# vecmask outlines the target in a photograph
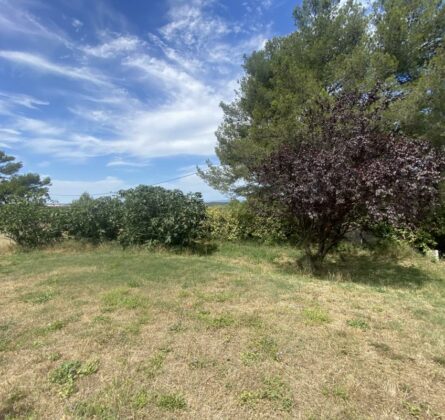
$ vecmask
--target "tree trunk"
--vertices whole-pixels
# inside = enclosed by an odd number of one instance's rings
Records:
[[[298,265],[305,271],[312,273],[316,273],[320,271],[322,267],[322,264],[324,260],[326,253],[319,253],[321,252],[313,253],[310,249],[306,249],[303,257],[298,260]]]

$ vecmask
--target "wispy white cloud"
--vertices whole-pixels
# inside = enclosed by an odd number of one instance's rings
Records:
[[[71,22],[72,25],[75,29],[78,32],[83,26],[84,25],[83,22],[78,19],[74,18],[73,18]]]
[[[20,132],[16,130],[12,129],[4,128],[0,128],[0,135],[2,135],[3,134],[16,136],[20,134]]]
[[[54,74],[72,79],[87,81],[99,85],[107,85],[108,83],[102,76],[96,75],[88,68],[78,68],[56,64],[43,57],[30,53],[20,51],[0,50],[0,58],[19,64],[30,67],[42,72]]]
[[[62,44],[70,48],[71,42],[63,31],[59,28],[49,28],[43,24],[40,20],[26,9],[26,2],[15,1],[13,2],[6,0],[0,0],[0,33],[5,35],[20,34],[28,36],[30,41],[34,41],[35,37],[53,43]]]
[[[143,42],[138,38],[134,36],[125,36],[119,36],[102,43],[95,46],[86,46],[81,48],[86,54],[97,57],[102,58],[108,58],[115,57],[119,55],[127,53],[135,50],[142,46]]]
[[[13,93],[4,92],[0,91],[0,100],[6,101],[10,105],[16,105],[25,107],[31,109],[36,109],[40,106],[44,106],[49,105],[49,101],[44,101],[25,94]]]
[[[63,134],[65,132],[64,128],[53,125],[41,120],[25,117],[18,117],[15,121],[15,129],[20,132],[28,132],[34,136],[55,136]]]
[[[9,148],[12,145],[20,142],[20,132],[16,130],[10,128],[6,128],[0,127],[0,141],[1,147],[5,148]]]
[[[200,0],[169,0],[170,8],[167,17],[169,21],[155,33],[149,33],[145,39],[127,32],[115,33],[100,31],[97,44],[72,43],[67,60],[62,65],[59,58],[20,51],[0,50],[0,58],[45,73],[94,84],[94,92],[87,86],[56,93],[65,100],[68,94],[71,100],[64,110],[71,114],[65,119],[53,120],[12,116],[5,129],[16,130],[25,134],[27,145],[36,152],[63,159],[86,159],[97,156],[110,156],[109,167],[140,165],[137,159],[182,155],[212,156],[214,152],[215,140],[214,133],[222,117],[218,102],[230,100],[241,72],[240,64],[243,54],[262,47],[267,37],[267,32],[242,27],[241,22],[233,22],[219,16],[214,9],[216,2]],[[45,106],[47,102],[31,98],[10,99],[30,109]],[[83,27],[72,19],[71,23],[78,27]],[[268,7],[267,0],[263,0],[262,7]],[[0,96],[0,113],[2,108]]]
[[[150,165],[149,163],[145,162],[132,161],[128,160],[116,159],[107,163],[106,167],[137,167],[141,168],[142,167],[146,167]]]
[[[79,196],[85,192],[92,194],[108,194],[123,189],[129,188],[129,185],[123,180],[116,177],[109,176],[102,179],[90,181],[72,180],[53,179],[50,189],[50,195],[56,200],[62,202],[70,202],[74,198],[71,196]]]
[[[138,69],[147,76],[152,78],[157,83],[162,82],[167,89],[173,89],[173,91],[166,91],[170,94],[178,92],[185,92],[188,94],[204,94],[210,91],[209,87],[199,80],[195,78],[188,73],[170,64],[163,60],[144,54],[130,57],[123,62],[124,65]]]
[[[113,142],[103,140],[93,136],[84,134],[68,134],[61,136],[41,136],[27,137],[26,142],[27,148],[37,153],[43,153],[52,157],[79,162],[93,157],[110,155],[119,150],[113,146]]]
[[[160,32],[167,41],[175,43],[180,42],[195,48],[200,48],[205,43],[229,33],[233,30],[228,23],[221,18],[205,10],[213,1],[193,0],[189,1],[174,1],[169,11],[170,22],[160,28]]]

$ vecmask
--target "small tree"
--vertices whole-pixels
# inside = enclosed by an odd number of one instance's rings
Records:
[[[18,173],[23,166],[21,162],[15,162],[15,157],[6,155],[3,151],[0,151],[0,205],[4,204],[19,198],[37,200],[35,199],[46,200],[48,197],[48,187],[50,184],[50,178],[42,178],[37,174],[31,173],[20,175]]]
[[[265,201],[279,203],[283,215],[290,219],[301,240],[312,266],[316,266],[323,261],[327,253],[343,239],[347,231],[353,227],[369,221],[380,222],[385,221],[395,226],[412,227],[420,222],[425,213],[437,200],[441,171],[444,167],[444,157],[425,141],[410,139],[398,134],[384,132],[380,126],[380,115],[386,101],[381,102],[375,91],[364,94],[354,93],[342,94],[332,101],[320,100],[306,112],[304,120],[310,129],[308,137],[295,139],[294,144],[282,146],[255,169],[260,195]]]

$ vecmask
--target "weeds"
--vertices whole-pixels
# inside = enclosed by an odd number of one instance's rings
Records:
[[[59,385],[59,393],[61,396],[67,398],[77,391],[76,382],[77,378],[83,376],[87,376],[97,372],[99,365],[99,361],[91,361],[83,364],[79,361],[68,361],[64,362],[58,367],[51,372],[50,371],[49,378],[50,382]]]
[[[282,410],[287,411],[291,410],[293,406],[293,400],[291,396],[289,388],[280,378],[275,376],[276,377],[265,378],[263,381],[263,385],[260,389],[253,391],[242,391],[239,397],[242,404],[253,405],[262,400],[268,400]]]
[[[258,337],[251,342],[249,346],[249,351],[241,353],[241,359],[245,365],[249,365],[261,360],[270,359],[275,361],[279,361],[279,357],[278,346],[274,338],[267,336]]]
[[[112,311],[116,309],[132,309],[143,308],[147,305],[147,301],[140,296],[132,295],[128,289],[119,288],[110,291],[105,294],[102,298],[106,311]]]
[[[42,304],[47,302],[51,300],[55,297],[56,293],[54,291],[48,290],[46,291],[30,292],[22,296],[22,301],[29,303],[38,304]]]
[[[352,319],[347,321],[347,325],[348,325],[351,327],[363,330],[367,330],[369,329],[369,325],[365,320],[361,319]]]
[[[230,313],[226,313],[216,316],[212,316],[209,311],[199,311],[197,314],[197,318],[206,324],[209,328],[218,329],[224,328],[232,325],[236,322],[234,318]]]
[[[346,401],[350,398],[349,397],[347,390],[342,386],[340,385],[336,385],[332,387],[323,387],[322,391],[323,395],[341,399],[341,400]]]
[[[186,401],[182,395],[177,393],[168,393],[164,394],[159,394],[155,395],[154,400],[156,405],[160,408],[170,411],[182,410],[187,407]]]
[[[440,365],[444,367],[445,367],[445,356],[437,356],[433,357],[434,362],[435,362]]]
[[[141,369],[148,378],[153,378],[161,371],[168,353],[171,351],[167,347],[166,349],[162,349],[158,351],[146,362],[142,365]]]
[[[310,308],[305,308],[303,311],[303,317],[306,322],[306,323],[313,324],[322,324],[330,322],[330,318],[327,312],[322,309],[322,308],[317,307],[314,307]]]

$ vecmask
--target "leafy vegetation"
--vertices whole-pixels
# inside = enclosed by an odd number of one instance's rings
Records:
[[[224,118],[218,130],[216,152],[221,164],[201,173],[210,184],[223,191],[231,191],[247,196],[256,188],[252,169],[283,144],[293,145],[302,138],[310,138],[313,127],[307,125],[301,118],[314,101],[330,97],[341,92],[367,92],[380,84],[394,101],[382,117],[382,124],[388,132],[396,131],[411,137],[420,137],[438,145],[443,144],[445,100],[443,78],[445,67],[443,41],[445,33],[445,8],[442,0],[376,0],[371,11],[355,1],[341,2],[337,0],[304,0],[294,11],[296,31],[287,36],[271,39],[262,50],[254,52],[245,59],[243,75],[236,98],[231,104],[222,104]]]
[[[87,194],[83,194],[79,199],[72,202],[68,210],[63,212],[62,217],[65,216],[65,221],[67,234],[76,239],[80,239],[96,243],[117,240],[121,226],[122,208],[122,203],[118,198],[106,197],[102,197],[95,199]]]
[[[420,0],[412,1],[396,0],[374,1],[372,9],[355,1],[341,2],[337,0],[305,0],[293,11],[297,30],[288,36],[271,39],[263,49],[248,56],[244,64],[245,75],[240,84],[237,96],[231,104],[222,104],[224,118],[218,130],[216,152],[221,164],[200,172],[201,176],[211,185],[219,190],[245,196],[249,202],[270,191],[268,203],[274,202],[276,213],[274,220],[286,220],[291,231],[303,244],[312,266],[317,265],[353,224],[361,224],[365,217],[383,219],[394,234],[411,235],[414,246],[423,249],[441,241],[442,226],[414,231],[405,210],[431,207],[428,203],[419,206],[409,192],[414,191],[426,198],[420,190],[431,182],[425,178],[414,187],[413,181],[417,179],[410,161],[425,169],[436,158],[431,150],[433,144],[439,151],[444,143],[444,65],[445,7],[441,0]],[[378,165],[386,175],[383,191],[377,185]],[[384,106],[375,100],[375,91],[384,92]],[[409,227],[399,230],[398,222],[402,213]],[[362,193],[353,187],[354,182],[364,187]],[[365,188],[373,196],[363,197]],[[442,168],[439,164],[432,172],[438,173]],[[430,184],[437,190],[437,179]],[[354,147],[361,152],[353,156]],[[432,220],[442,219],[433,214]]]
[[[60,216],[60,212],[56,209],[48,207],[38,201],[32,201],[19,198],[0,206],[0,232],[20,246],[26,248],[50,245],[62,239],[63,229]]]
[[[204,203],[200,194],[185,194],[178,190],[170,191],[160,187],[141,186],[121,192],[123,202],[121,232],[119,238],[121,243],[125,245],[135,245],[150,244],[154,245],[187,246],[202,235],[204,222],[206,216]]]
[[[236,241],[255,240],[260,242],[271,243],[287,240],[287,236],[288,230],[284,222],[276,218],[271,214],[263,214],[255,209],[253,206],[246,202],[242,202],[233,200],[229,204],[222,206],[212,206],[207,209],[207,225],[212,239],[219,240]]]
[[[78,377],[90,375],[97,372],[98,368],[98,362],[94,361],[83,364],[80,361],[77,360],[71,361],[64,362],[49,374],[49,381],[60,386],[60,395],[64,397],[69,397],[77,390],[75,382]]]
[[[95,199],[86,194],[66,208],[49,207],[44,199],[24,198],[16,197],[0,207],[0,232],[20,246],[28,248],[50,245],[64,238],[72,238],[76,240],[83,240],[94,244],[117,240],[124,246],[139,245],[190,246],[197,240],[206,237],[205,221],[206,217],[206,209],[200,194],[185,194],[178,190],[171,191],[158,187],[140,186],[136,188],[120,192],[119,197],[103,197]]]
[[[0,150],[0,206],[11,201],[11,200],[24,199],[38,201],[45,201],[48,197],[48,187],[50,184],[50,178],[45,178],[43,179],[37,174],[30,173],[26,174],[18,174],[23,165],[21,162],[15,162],[15,157],[7,155],[7,154]]]
[[[375,91],[364,94],[342,94],[332,102],[320,102],[302,117],[307,125],[312,127],[312,134],[297,141],[294,146],[283,145],[256,169],[258,184],[262,187],[259,194],[268,202],[281,204],[277,218],[282,214],[288,220],[293,220],[292,226],[300,239],[310,261],[315,265],[323,260],[328,252],[340,242],[352,227],[362,227],[370,223],[385,222],[392,226],[410,227],[421,224],[429,209],[438,202],[441,173],[445,166],[445,158],[425,141],[409,139],[399,135],[384,133],[379,127],[381,109],[378,103],[380,99]]]

